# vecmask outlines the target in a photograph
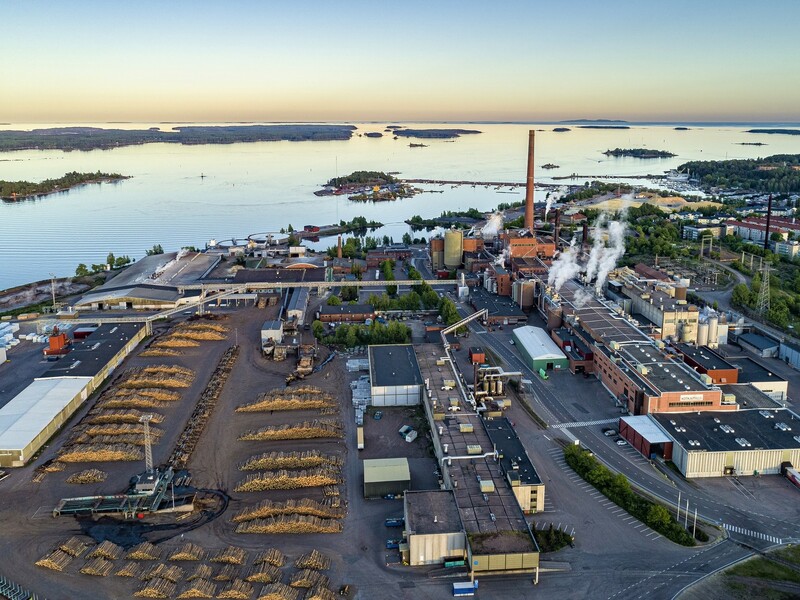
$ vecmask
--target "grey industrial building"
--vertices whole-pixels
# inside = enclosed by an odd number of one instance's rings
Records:
[[[309,300],[309,290],[306,288],[295,288],[292,292],[287,308],[286,315],[287,319],[296,319],[298,325],[303,325],[305,321],[306,312]]]
[[[524,513],[534,513],[544,511],[545,499],[545,486],[533,465],[522,443],[508,418],[484,419],[484,424],[490,440],[497,454],[502,472]]]
[[[413,346],[409,344],[397,345],[374,345],[369,347],[368,353],[370,368],[371,394],[371,405],[376,406],[386,407],[397,406],[412,406],[420,404],[423,387],[423,380]]]
[[[261,328],[261,340],[262,348],[272,342],[279,345],[283,339],[283,321],[275,319],[277,320],[268,320],[264,322]]]
[[[389,495],[401,495],[411,488],[411,481],[409,464],[407,458],[388,458],[384,459],[369,459],[363,460],[364,486],[364,498],[379,498]]]
[[[797,421],[793,421],[793,413],[782,410],[751,410],[732,412],[713,412],[651,415],[651,417],[673,441],[672,460],[686,478],[732,475],[778,474],[782,463],[788,461],[795,465],[800,464],[800,428]]]
[[[405,533],[409,548],[408,562],[411,566],[440,565],[447,560],[465,560],[467,553],[466,534],[452,490],[432,490],[430,491],[409,491],[404,494]]]

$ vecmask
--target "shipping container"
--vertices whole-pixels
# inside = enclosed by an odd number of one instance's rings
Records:
[[[364,434],[363,427],[357,427],[357,449],[359,450],[363,450],[364,448]]]

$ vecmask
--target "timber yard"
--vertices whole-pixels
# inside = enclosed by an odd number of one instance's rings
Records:
[[[734,562],[800,541],[800,433],[793,399],[800,351],[773,332],[730,312],[694,305],[691,290],[716,290],[717,278],[672,265],[617,266],[624,248],[624,227],[612,220],[589,221],[570,206],[533,207],[535,132],[530,132],[525,204],[504,217],[522,216],[523,226],[509,229],[493,214],[468,229],[442,229],[423,244],[386,244],[346,259],[341,235],[330,257],[271,236],[146,257],[47,314],[28,313],[0,321],[0,513],[4,526],[0,595],[10,598],[205,598],[280,599],[485,597],[692,598],[692,584]],[[663,509],[664,519],[640,519],[575,466],[586,462],[626,478],[637,500]],[[389,308],[370,303],[389,285],[400,298],[415,293],[434,301]],[[298,239],[320,232],[310,225]]]

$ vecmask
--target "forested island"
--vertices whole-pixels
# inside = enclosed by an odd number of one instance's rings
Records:
[[[567,132],[571,131],[571,129],[567,127],[556,127],[552,130],[555,132]]]
[[[33,149],[70,151],[104,149],[152,143],[176,143],[186,145],[219,144],[271,141],[316,141],[349,140],[356,128],[350,125],[302,125],[193,126],[182,126],[166,131],[155,128],[140,130],[111,129],[88,127],[66,127],[39,129],[28,131],[14,130],[0,131],[0,152]]]
[[[580,125],[579,128],[584,129],[618,129],[622,130],[626,129],[630,129],[630,126],[624,125]]]
[[[800,135],[800,129],[752,129],[747,131],[747,133],[766,134],[772,134],[795,135]]]
[[[603,155],[615,157],[633,157],[643,159],[669,158],[677,155],[666,151],[640,148],[634,148],[630,149],[616,148],[617,149],[604,151]]]
[[[42,196],[58,192],[63,192],[75,187],[92,183],[112,182],[126,179],[130,177],[114,173],[103,173],[99,171],[94,173],[86,173],[70,172],[57,179],[48,179],[38,183],[26,181],[0,181],[0,198],[5,201],[14,201],[34,197]]]
[[[691,178],[697,180],[706,188],[715,187],[748,191],[782,193],[800,193],[800,155],[774,155],[766,158],[713,161],[693,161],[685,163],[677,168],[681,172],[688,172]]]
[[[425,139],[448,139],[457,138],[462,135],[477,134],[482,133],[481,131],[464,129],[399,129],[395,131],[395,135],[398,136]]]
[[[688,131],[690,128],[683,126],[677,126],[679,127],[674,127],[674,130],[677,131]]]
[[[385,201],[414,196],[419,191],[411,186],[398,180],[394,177],[383,172],[371,171],[357,171],[348,175],[330,179],[322,189],[314,192],[316,196],[347,195],[349,200],[358,201]]]

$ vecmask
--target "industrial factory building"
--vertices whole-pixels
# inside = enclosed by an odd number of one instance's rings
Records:
[[[272,343],[279,344],[283,341],[283,322],[280,320],[268,320],[263,323],[261,330],[261,340],[262,348]]]
[[[58,360],[45,374],[38,378],[0,409],[0,466],[13,467],[23,466],[101,384],[145,336],[145,327],[140,324],[101,325],[88,337],[74,345],[69,353]]]
[[[411,479],[408,458],[388,458],[384,459],[369,459],[363,460],[364,484],[364,498],[379,498],[389,495],[401,495],[407,490],[411,489]]]
[[[309,292],[308,288],[295,288],[292,292],[287,308],[286,315],[287,319],[294,319],[298,325],[302,326],[305,321],[305,316],[309,301]]]
[[[515,496],[522,511],[527,514],[541,512],[545,509],[545,487],[530,459],[523,445],[509,420],[504,417],[495,419],[488,419],[484,421],[487,433],[498,458],[502,472]]]
[[[375,345],[369,346],[368,352],[371,389],[371,405],[383,407],[419,405],[422,395],[423,381],[418,362],[412,344],[399,344],[397,345]]]
[[[513,329],[513,336],[517,349],[527,366],[536,371],[542,370],[565,369],[569,368],[569,360],[544,329],[531,326],[524,326]]]
[[[431,491],[409,491],[404,494],[404,503],[405,531],[409,549],[408,562],[411,566],[440,565],[449,560],[465,560],[467,553],[466,534],[452,490],[435,490]]]
[[[788,461],[795,465],[800,464],[800,435],[791,426],[797,422],[792,420],[793,415],[787,410],[750,410],[733,413],[689,413],[673,415],[653,415],[653,419],[673,441],[672,461],[686,478],[734,475],[776,474],[780,472],[781,463]]]
[[[673,441],[648,414],[637,416],[625,416],[620,418],[619,425],[619,435],[623,438],[635,449],[648,458],[660,457],[668,460],[672,460]]]

